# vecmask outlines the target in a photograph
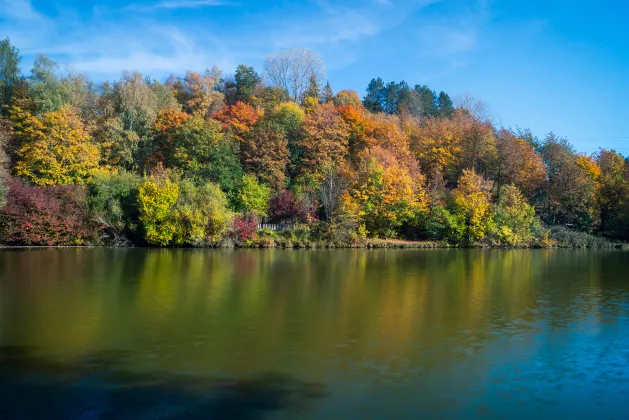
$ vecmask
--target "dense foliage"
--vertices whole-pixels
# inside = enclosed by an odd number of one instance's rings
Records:
[[[7,244],[42,245],[75,245],[92,244],[178,246],[212,246],[220,244],[267,245],[282,238],[285,244],[314,244],[357,245],[369,238],[428,240],[463,246],[595,246],[605,241],[594,240],[595,235],[616,239],[629,239],[629,163],[624,157],[610,149],[591,155],[579,154],[568,141],[551,134],[540,140],[529,132],[496,127],[482,104],[466,98],[456,104],[446,92],[437,93],[426,86],[372,79],[363,99],[353,90],[334,91],[326,81],[323,63],[315,53],[300,48],[270,55],[265,64],[265,74],[258,74],[252,66],[239,65],[233,77],[224,77],[218,68],[172,76],[162,83],[127,71],[114,81],[95,85],[86,74],[60,73],[58,64],[39,54],[28,76],[21,73],[19,51],[7,40],[0,43],[0,242]],[[281,232],[263,229],[268,226],[285,230]]]

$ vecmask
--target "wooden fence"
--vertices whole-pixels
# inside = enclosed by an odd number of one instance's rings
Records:
[[[261,223],[257,226],[259,230],[263,230],[265,229],[277,232],[286,230],[290,228],[295,224],[293,223]]]

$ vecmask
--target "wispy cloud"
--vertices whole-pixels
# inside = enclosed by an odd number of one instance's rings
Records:
[[[0,17],[3,17],[20,21],[41,21],[45,20],[44,16],[35,10],[30,0],[0,0]]]
[[[222,0],[166,0],[158,3],[146,5],[140,4],[132,4],[124,8],[126,10],[149,11],[164,9],[196,9],[206,7],[231,6],[235,4],[231,2]]]

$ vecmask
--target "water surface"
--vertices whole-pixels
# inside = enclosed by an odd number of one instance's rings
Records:
[[[104,249],[0,250],[0,419],[294,419],[360,418],[365,419],[574,418],[626,419],[629,408],[629,252],[613,251],[516,250],[409,250],[253,251]]]

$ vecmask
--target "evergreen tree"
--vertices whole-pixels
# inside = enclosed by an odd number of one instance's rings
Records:
[[[318,101],[319,100],[320,92],[320,88],[318,83],[317,76],[313,73],[312,73],[309,78],[308,88],[307,89],[304,94],[304,99],[307,98],[314,98]]]
[[[443,117],[447,117],[451,116],[454,112],[455,108],[453,102],[449,96],[449,95],[442,91],[441,91],[439,95],[438,100],[439,114]]]
[[[419,101],[421,109],[421,115],[425,117],[432,117],[438,115],[437,99],[435,92],[430,89],[425,85],[416,85],[415,88],[419,96]]]
[[[321,98],[321,102],[323,103],[327,103],[332,101],[334,97],[334,93],[330,85],[329,81],[327,81],[325,86],[322,92]]]
[[[385,94],[385,86],[383,81],[380,77],[376,79],[372,79],[367,88],[367,94],[364,99],[363,103],[366,109],[371,112],[376,113],[383,112],[384,110],[383,106]]]

